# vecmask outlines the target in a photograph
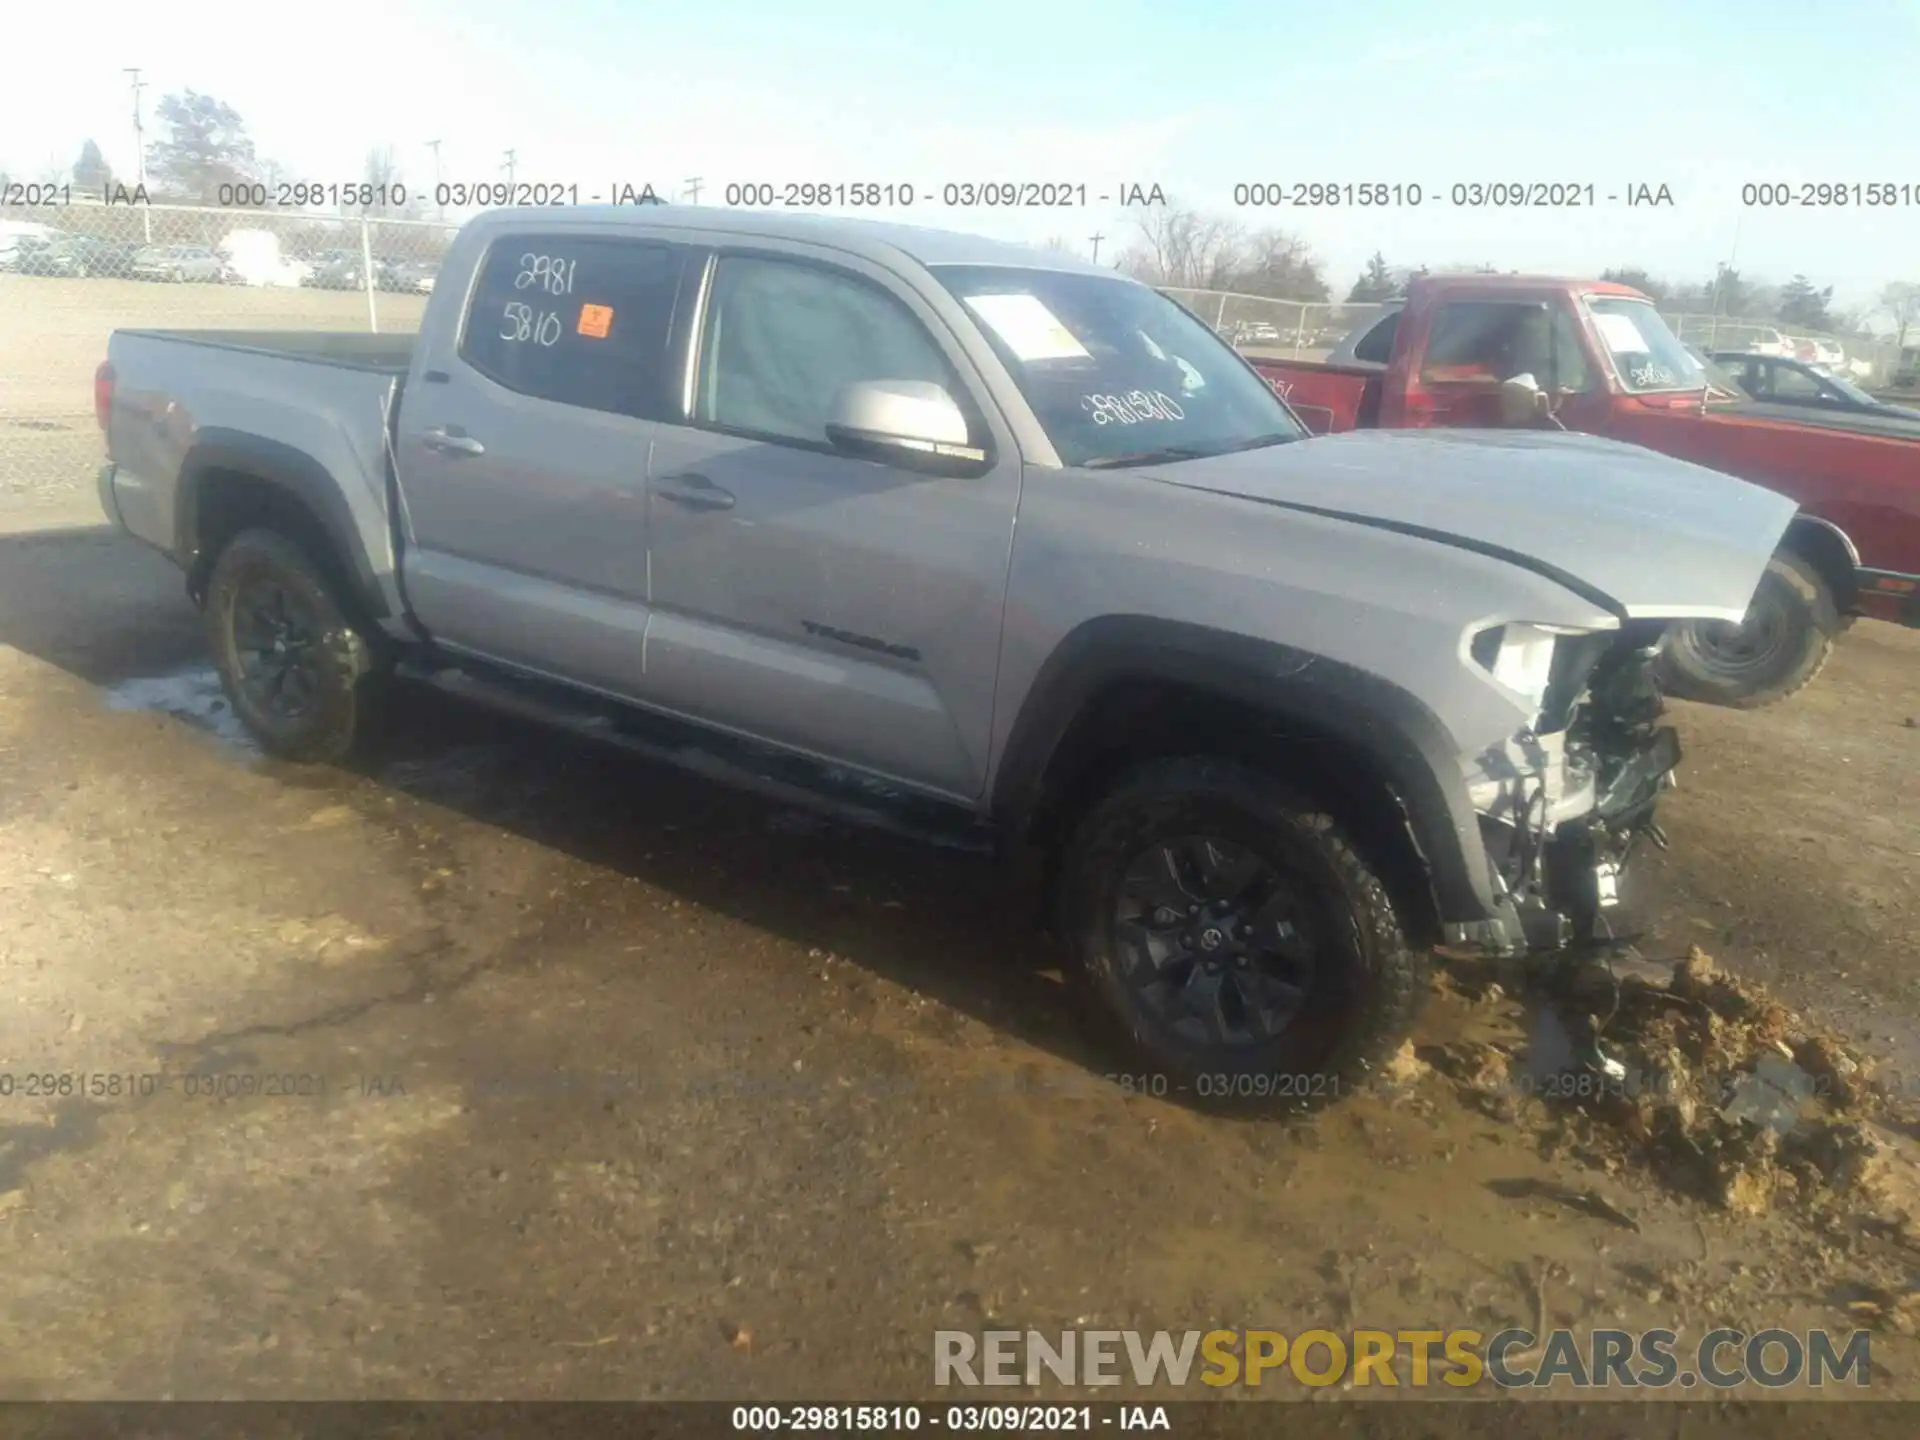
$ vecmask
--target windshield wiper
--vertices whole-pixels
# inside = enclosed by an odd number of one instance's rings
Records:
[[[1233,445],[1215,453],[1236,453],[1293,442],[1301,437],[1295,434],[1283,432],[1276,432],[1255,437]]]
[[[1091,469],[1120,468],[1175,461],[1191,460],[1205,458],[1217,452],[1191,447],[1167,447],[1105,456],[1096,456],[1082,462],[1081,468]]]

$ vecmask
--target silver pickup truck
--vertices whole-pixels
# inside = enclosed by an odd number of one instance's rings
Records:
[[[1474,950],[1558,967],[1603,945],[1619,875],[1679,757],[1648,668],[1668,621],[1740,618],[1795,507],[1773,493],[1640,449],[1569,434],[1371,432],[1313,440],[1258,375],[1204,324],[1152,288],[1069,259],[928,229],[694,208],[493,211],[466,226],[446,259],[417,337],[120,330],[95,385],[110,456],[99,494],[118,524],[178,560],[236,712],[273,753],[328,762],[377,737],[378,700],[397,679],[430,683],[845,816],[1001,852],[1036,889],[1094,1004],[1154,1087],[1225,1104],[1301,1107],[1345,1093],[1406,1036],[1435,950]]]

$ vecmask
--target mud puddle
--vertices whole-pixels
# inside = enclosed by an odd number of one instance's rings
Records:
[[[201,664],[168,674],[129,678],[103,687],[105,707],[117,711],[144,711],[171,716],[209,734],[248,758],[262,758],[262,753],[228,703],[215,669]]]

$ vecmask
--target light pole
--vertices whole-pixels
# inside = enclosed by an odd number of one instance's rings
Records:
[[[133,119],[136,141],[136,168],[138,189],[144,190],[146,178],[144,135],[140,93],[145,83],[140,79],[141,67],[124,67],[124,72],[130,75],[133,100]],[[152,240],[150,209],[143,203],[141,207],[144,242],[150,244]]]
[[[1090,239],[1092,248],[1091,263],[1097,264],[1100,244],[1106,237],[1101,233],[1095,233]]]
[[[508,202],[511,203],[511,193],[514,182],[516,160],[517,154],[516,150],[510,148],[505,151],[505,158],[504,169],[506,173],[509,190]]]
[[[435,200],[437,215],[443,222],[446,216],[442,198],[441,139],[435,139],[425,143],[433,152],[433,170],[435,181]]]
[[[685,190],[690,199],[690,203],[697,205],[699,201],[699,196],[703,183],[703,177],[692,177],[685,181]]]

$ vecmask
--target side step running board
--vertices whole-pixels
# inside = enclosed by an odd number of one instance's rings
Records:
[[[424,663],[410,658],[398,665],[398,677],[457,698],[619,748],[714,781],[860,828],[879,830],[920,842],[982,854],[995,853],[993,832],[962,808],[893,788],[881,782],[787,752],[549,682],[464,665]]]

